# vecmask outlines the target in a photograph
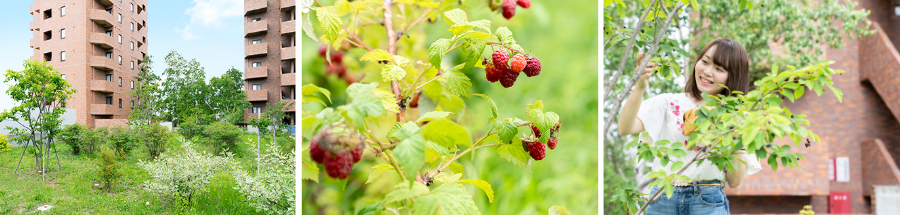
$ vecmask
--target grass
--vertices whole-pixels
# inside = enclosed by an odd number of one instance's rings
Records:
[[[93,188],[93,182],[100,181],[92,161],[98,157],[91,155],[72,155],[69,147],[63,144],[56,144],[59,148],[59,170],[55,155],[48,156],[46,181],[41,181],[41,176],[38,172],[33,155],[27,152],[17,175],[14,170],[24,147],[17,147],[5,152],[0,152],[0,214],[175,214],[258,214],[246,201],[246,197],[233,188],[236,183],[229,172],[218,172],[207,186],[209,192],[197,196],[192,206],[182,207],[168,202],[158,195],[145,191],[141,186],[150,179],[149,174],[138,166],[140,160],[149,160],[143,147],[138,147],[125,158],[118,160],[123,175],[110,192]],[[246,148],[235,160],[245,169],[251,172],[255,157],[249,147],[256,144],[256,135],[248,135],[243,138],[247,140],[253,139],[252,143],[241,145]],[[52,205],[51,209],[42,213],[36,209],[45,204]],[[174,151],[181,145],[174,143],[168,147]],[[197,150],[209,152],[201,146]]]

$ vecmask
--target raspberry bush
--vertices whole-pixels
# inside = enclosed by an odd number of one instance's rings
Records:
[[[303,110],[304,144],[302,163],[303,179],[325,185],[336,184],[342,193],[352,185],[374,190],[383,185],[389,187],[383,196],[374,197],[370,203],[354,203],[356,214],[380,214],[384,212],[423,214],[481,214],[471,194],[475,191],[487,197],[489,203],[495,203],[494,189],[488,181],[471,177],[469,168],[479,169],[487,167],[465,165],[460,159],[469,156],[477,163],[475,154],[492,154],[528,171],[534,162],[560,155],[549,152],[545,148],[568,147],[565,139],[558,145],[561,133],[560,115],[544,108],[543,101],[535,99],[517,101],[519,109],[513,110],[500,109],[490,95],[474,92],[473,81],[502,82],[490,85],[513,92],[527,90],[514,85],[524,71],[530,78],[541,73],[540,53],[529,53],[526,44],[517,43],[511,30],[504,26],[495,27],[490,19],[472,19],[456,1],[435,2],[423,1],[338,1],[331,5],[307,2],[309,10],[314,11],[317,24],[303,22],[305,32],[310,38],[322,43],[317,60],[325,63],[330,81],[336,67],[344,67],[345,71],[335,74],[349,83],[345,91],[336,93],[319,85],[309,84],[303,86],[303,104],[317,103],[326,106],[319,112]],[[442,20],[450,27],[440,34],[425,36],[408,31],[411,25]],[[470,130],[462,121],[468,107],[489,111],[490,116],[472,120],[489,125],[484,129]],[[505,0],[500,14],[511,19],[509,7],[530,7],[531,1]],[[488,105],[467,107],[464,101],[473,97]],[[354,181],[353,174],[370,170],[366,181]],[[568,214],[563,207],[543,208],[555,214]],[[486,10],[495,1],[480,1],[482,7],[470,10]],[[358,22],[374,22],[375,27],[358,27]],[[395,175],[401,181],[392,183],[385,175]],[[340,101],[333,94],[347,94],[346,100]],[[397,27],[394,22],[399,20],[405,22]],[[478,72],[471,76],[465,73],[473,70]],[[391,19],[399,16],[407,17],[402,19]],[[349,20],[342,19],[349,14]]]

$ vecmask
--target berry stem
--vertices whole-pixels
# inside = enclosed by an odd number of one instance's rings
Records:
[[[506,48],[517,52],[520,53],[525,53],[524,51],[517,49],[512,48],[506,45],[499,42],[486,42],[486,44],[493,45],[498,45]]]
[[[402,29],[401,33],[405,34],[411,27],[415,25],[421,21],[425,19],[425,17],[434,9],[432,8],[428,8],[426,11],[415,20],[411,23]],[[443,1],[440,2],[439,5],[443,4]]]
[[[342,25],[343,30],[346,32],[356,40],[357,40],[358,44],[354,43],[354,45],[363,47],[367,49],[368,51],[372,51],[373,49],[364,42],[354,33],[350,31],[349,30],[346,26]],[[320,3],[319,0],[315,0],[315,1],[320,7],[324,7],[323,4]],[[353,43],[351,40],[348,40],[348,42]]]
[[[429,69],[419,70],[421,71],[415,81],[410,85],[406,88],[402,94],[402,98],[405,98],[409,96],[413,91],[418,90],[419,87],[415,87],[424,75],[427,70],[432,68],[434,66],[427,68]]]
[[[377,140],[368,130],[368,126],[366,124],[365,128],[366,127],[363,131],[369,138],[371,140],[376,144],[378,145],[381,150],[381,154],[382,154],[384,159],[390,163],[397,171],[401,178],[401,182],[406,180],[406,176],[404,171],[399,171],[401,170],[399,165],[388,152],[385,152],[385,147],[379,142]]]
[[[388,52],[392,55],[396,54],[396,44],[397,40],[396,33],[393,28],[393,23],[392,4],[392,0],[384,0],[384,26],[386,29],[388,40]],[[398,104],[402,102],[400,83],[397,81],[390,81],[392,92],[394,94]],[[406,122],[405,117],[405,108],[401,107],[399,113],[396,114],[396,121],[401,123]]]

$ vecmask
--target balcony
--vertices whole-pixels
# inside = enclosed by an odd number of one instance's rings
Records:
[[[116,109],[117,109],[114,105],[108,104],[91,104],[91,109],[90,114],[95,115],[113,115]]]
[[[113,2],[110,0],[97,0],[97,2],[98,2],[105,7],[107,7],[113,5]]]
[[[900,80],[900,54],[888,36],[888,35],[878,22],[873,22],[872,25],[876,32],[872,35],[862,38],[859,47],[859,53],[879,53],[877,54],[861,54],[859,57],[859,79],[862,81],[868,81],[879,95],[886,105],[891,111],[895,118],[900,117],[900,94],[896,94],[900,91],[900,86],[895,84]]]
[[[114,82],[103,80],[91,80],[90,85],[88,88],[92,91],[105,92],[113,92],[117,89],[121,88]]]
[[[34,22],[30,22],[30,30],[35,31],[39,31],[39,25],[38,25]]]
[[[265,20],[259,20],[261,21],[252,22],[248,22],[245,26],[244,33],[245,31],[245,36],[250,36],[262,34],[265,34],[268,29],[267,28],[267,21]]]
[[[247,95],[248,101],[265,101],[269,100],[267,98],[268,94],[267,90],[249,90],[248,92],[247,90]]]
[[[295,33],[296,29],[296,20],[291,20],[289,21],[281,22],[281,34],[286,34]]]
[[[281,86],[295,86],[296,73],[287,73],[281,75]]]
[[[261,12],[265,12],[267,9],[267,0],[244,0],[244,7],[245,15],[248,14]]]
[[[267,54],[267,43],[261,43],[257,44],[252,44],[245,46],[245,58],[250,57],[258,56]]]
[[[290,60],[295,59],[296,51],[296,46],[291,47],[281,48],[281,60]]]
[[[115,23],[116,17],[104,10],[92,9],[91,9],[89,13],[90,19],[105,28],[111,27],[114,25],[111,23]]]
[[[285,10],[293,8],[296,6],[296,1],[294,0],[281,0],[281,4],[280,8],[283,10]]]
[[[91,57],[91,61],[90,63],[91,67],[97,68],[103,70],[108,70],[106,71],[113,70],[118,66],[116,61],[113,59],[108,58],[104,56],[93,56]]]
[[[265,66],[261,66],[259,67],[248,67],[246,70],[245,75],[245,79],[266,78],[267,78],[267,67]]]
[[[117,39],[104,33],[91,33],[90,36],[90,43],[94,44],[104,49],[111,49],[115,46],[114,45],[118,43]]]
[[[38,49],[40,49],[36,41],[34,40],[36,39],[30,39],[30,47],[36,49],[40,50]]]
[[[285,112],[295,112],[296,100],[294,99],[284,99],[285,103],[288,104],[286,108]]]

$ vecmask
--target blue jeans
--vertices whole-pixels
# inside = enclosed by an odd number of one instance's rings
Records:
[[[664,191],[656,201],[649,204],[646,210],[646,215],[725,215],[729,214],[729,204],[724,192],[724,187],[718,186],[690,186],[686,187],[674,187],[674,192],[670,199]],[[700,181],[693,184],[720,183],[717,181]],[[651,188],[651,194],[657,191],[658,187]]]

